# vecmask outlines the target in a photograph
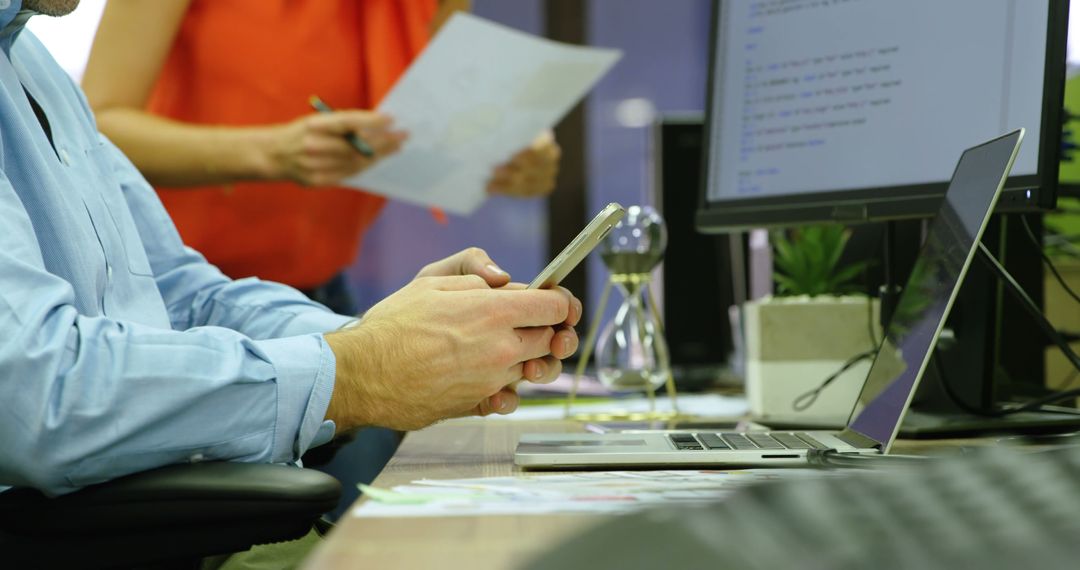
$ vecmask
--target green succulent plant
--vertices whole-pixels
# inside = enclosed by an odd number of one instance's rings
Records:
[[[823,224],[803,227],[786,231],[774,231],[771,236],[773,246],[774,278],[777,296],[799,296],[840,295],[861,292],[859,278],[869,266],[869,261],[860,261],[840,266],[840,259],[852,232],[840,224]]]

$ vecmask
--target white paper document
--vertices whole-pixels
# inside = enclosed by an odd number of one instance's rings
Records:
[[[479,207],[486,197],[486,184],[495,168],[529,145],[543,130],[552,127],[572,108],[622,55],[616,50],[572,46],[539,38],[460,12],[448,22],[386,96],[377,109],[393,118],[396,126],[410,133],[401,150],[343,183],[348,186],[416,204],[438,207],[453,213],[467,214]]]
[[[676,402],[679,413],[706,418],[736,418],[749,413],[748,399],[741,396],[726,396],[714,394],[686,394],[677,396]],[[572,408],[573,414],[601,414],[606,413],[622,415],[648,412],[651,408],[648,399],[643,396],[629,398],[615,399],[601,401],[577,400]],[[487,421],[531,421],[563,419],[565,415],[565,407],[564,403],[537,405],[529,405],[526,400],[514,413],[506,415],[493,414],[483,417]],[[656,396],[656,411],[669,412],[673,411],[671,400],[666,396]]]
[[[783,479],[842,476],[843,472],[808,469],[750,469],[734,471],[698,470],[660,471],[593,471],[567,474],[546,474],[450,480],[421,480],[389,490],[361,485],[361,491],[370,499],[351,511],[357,517],[422,517],[500,515],[538,515],[560,513],[594,514],[627,512],[661,504],[714,501],[725,497],[746,485]]]

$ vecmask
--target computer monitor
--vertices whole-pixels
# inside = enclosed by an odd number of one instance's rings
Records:
[[[754,227],[837,221],[846,223],[933,215],[941,199],[956,156],[973,143],[1022,126],[1030,133],[997,208],[1001,211],[1049,208],[1054,205],[1060,146],[1060,128],[1068,4],[1049,0],[908,0],[904,2],[717,0],[714,4],[708,121],[707,179],[702,191],[695,223],[702,232],[722,232]]]
[[[1064,92],[1064,108],[1068,115],[1063,122],[1063,152],[1060,160],[1058,196],[1080,197],[1080,0],[1069,0],[1069,19]]]
[[[694,220],[697,207],[697,191],[702,181],[703,117],[700,113],[663,114],[654,124],[651,138],[654,170],[654,200],[666,222],[668,242],[661,273],[659,301],[674,379],[680,390],[706,387],[723,381],[728,375],[728,355],[735,349],[728,309],[746,299],[745,257],[742,238],[732,235],[705,235],[695,231]]]

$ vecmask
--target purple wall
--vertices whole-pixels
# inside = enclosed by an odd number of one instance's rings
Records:
[[[707,77],[709,27],[711,12],[709,0],[658,1],[654,0],[588,0],[589,43],[593,45],[623,49],[623,58],[591,93],[587,108],[588,132],[587,151],[589,216],[610,201],[617,201],[626,206],[652,202],[652,178],[649,109],[656,113],[703,112]],[[590,289],[586,301],[586,311],[591,315],[608,274],[598,256],[592,255],[588,265]],[[610,300],[604,322],[613,318],[618,301]]]

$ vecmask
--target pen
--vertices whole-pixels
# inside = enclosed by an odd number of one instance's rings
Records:
[[[366,157],[373,157],[375,153],[371,146],[364,141],[354,132],[350,132],[345,135],[346,139],[352,147],[362,155]],[[317,111],[323,113],[332,113],[334,110],[317,96],[312,94],[309,99],[310,105]]]

